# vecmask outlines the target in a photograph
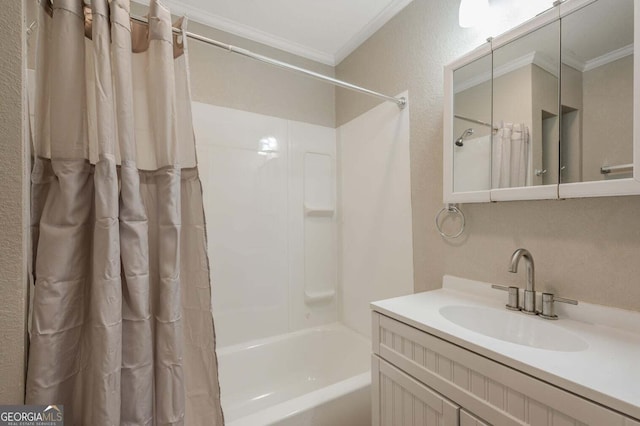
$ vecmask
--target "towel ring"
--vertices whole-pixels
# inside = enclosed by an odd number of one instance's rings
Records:
[[[436,216],[435,221],[436,227],[443,238],[452,239],[458,238],[464,231],[465,227],[465,217],[462,211],[458,208],[456,204],[448,204],[440,210]],[[460,216],[461,221],[461,225],[460,229],[457,233],[453,234],[447,234],[441,229],[440,218],[444,212],[456,214],[456,215]]]

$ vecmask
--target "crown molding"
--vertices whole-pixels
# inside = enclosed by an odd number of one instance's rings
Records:
[[[563,53],[562,58],[563,64],[567,65],[581,72],[587,72],[615,61],[634,54],[634,44],[630,44],[623,47],[606,53],[598,57],[586,61],[582,61],[570,52]]]
[[[335,54],[319,50],[269,33],[238,22],[174,0],[161,0],[175,15],[185,15],[191,20],[268,46],[330,66],[335,66],[355,50],[365,41],[405,7],[414,0],[395,0],[386,7],[372,20],[345,43]],[[149,5],[149,0],[133,0],[134,2],[145,5]]]
[[[559,77],[559,70],[558,63],[553,61],[554,60],[544,53],[536,52],[532,63],[536,65],[550,74],[557,78]]]
[[[634,54],[634,47],[633,43],[623,47],[609,52],[599,57],[586,61],[582,70],[584,72],[592,70],[599,67],[623,58],[630,55]]]
[[[492,78],[497,78],[527,65],[534,63],[536,52],[531,52],[504,64],[494,69],[493,72],[490,70],[456,84],[454,88],[454,93],[458,93],[490,80]]]
[[[178,2],[175,0],[162,0],[162,3],[169,8],[172,14],[177,15],[185,15],[192,21],[227,32],[231,34],[251,40],[289,53],[315,61],[326,65],[335,66],[335,57],[333,54],[312,48],[271,34],[220,16],[195,7]],[[149,0],[133,0],[134,2],[149,6]]]
[[[348,40],[335,54],[334,62],[336,65],[341,62],[349,55],[397,14],[414,0],[395,0],[386,7],[372,20],[364,27]]]
[[[473,77],[455,84],[453,92],[456,94],[467,90],[483,83],[491,80],[492,75],[491,71],[487,71]]]
[[[497,67],[493,71],[493,78],[497,78],[514,71],[527,65],[533,64],[553,75],[557,77],[558,72],[557,65],[545,55],[535,51],[533,51]],[[454,93],[459,93],[480,84],[490,80],[492,77],[492,71],[488,71],[463,81],[455,85],[454,89]]]
[[[491,80],[492,77],[497,78],[530,64],[534,63],[536,56],[536,52],[533,51],[520,57],[510,61],[496,68],[492,71],[487,71],[471,78],[463,81],[456,85],[454,89],[454,93],[459,93],[480,84]]]
[[[536,53],[537,52],[533,51],[524,55],[495,68],[493,73],[494,79],[500,77],[516,70],[527,65],[535,63]]]
[[[564,51],[561,55],[563,64],[568,66],[578,71],[583,72],[585,66],[585,62],[583,61],[570,51]]]

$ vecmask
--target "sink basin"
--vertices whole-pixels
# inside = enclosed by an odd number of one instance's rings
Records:
[[[588,348],[588,344],[578,336],[573,333],[555,325],[547,320],[510,311],[478,306],[454,305],[441,307],[439,311],[443,317],[459,326],[480,334],[504,341],[534,348],[556,351],[569,352],[583,351]]]

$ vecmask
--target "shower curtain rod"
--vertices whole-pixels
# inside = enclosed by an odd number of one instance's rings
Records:
[[[401,110],[406,106],[407,102],[406,98],[402,97],[398,98],[390,96],[368,89],[303,68],[281,61],[252,52],[252,51],[217,41],[189,31],[183,31],[177,28],[173,28],[173,33],[183,34],[192,39],[223,49],[227,51],[278,67],[299,73],[347,89],[392,102],[396,103]],[[148,20],[143,17],[131,15],[131,19],[143,24],[148,25]]]
[[[454,117],[462,120],[474,123],[488,127],[491,127],[494,131],[499,129],[494,127],[489,123],[479,120],[466,117],[458,115],[454,115]]]
[[[401,110],[406,106],[407,102],[405,97],[396,98],[337,79],[300,67],[259,54],[251,51],[202,36],[198,34],[176,28],[172,28],[174,33],[181,34],[193,39],[218,48],[265,63],[302,74],[343,88],[361,93],[395,103]],[[142,16],[130,15],[131,19],[145,25],[149,25],[148,20]],[[51,7],[51,0],[36,0],[42,7]],[[34,21],[26,30],[28,36],[32,33],[34,25],[38,21]]]

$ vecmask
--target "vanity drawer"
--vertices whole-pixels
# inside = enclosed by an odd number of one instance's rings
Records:
[[[577,425],[610,426],[640,426],[637,422],[623,415],[513,369],[445,341],[422,331],[378,313],[374,311],[372,341],[374,353],[446,397],[493,425],[521,425],[544,426]]]

